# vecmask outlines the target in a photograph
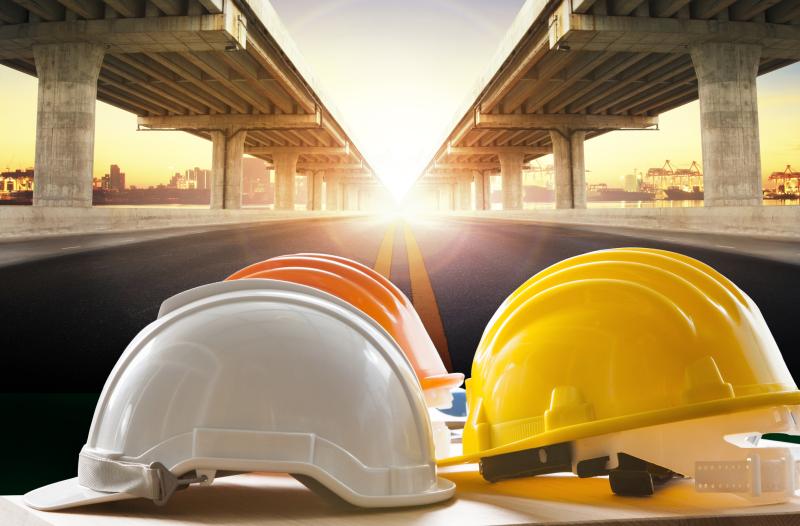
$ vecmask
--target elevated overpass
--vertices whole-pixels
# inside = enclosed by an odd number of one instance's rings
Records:
[[[501,174],[503,209],[522,209],[522,164],[552,152],[554,156],[556,208],[586,208],[584,141],[616,129],[657,129],[659,114],[699,98],[706,206],[760,205],[762,196],[756,77],[800,60],[800,0],[528,0],[519,12],[487,71],[461,111],[418,182],[417,198],[433,187],[460,210],[489,208],[487,177]]]
[[[96,99],[138,115],[139,128],[154,130],[181,130],[210,140],[213,146],[211,209],[236,209],[241,207],[242,156],[247,153],[270,162],[276,177],[276,209],[294,210],[295,173],[309,175],[309,205],[316,210],[322,207],[323,183],[327,210],[338,210],[346,206],[348,188],[376,184],[369,166],[343,126],[341,120],[317,84],[268,0],[0,0],[0,63],[39,78],[34,201],[34,207],[91,207]]]

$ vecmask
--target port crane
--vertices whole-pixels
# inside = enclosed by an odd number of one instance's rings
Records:
[[[651,180],[653,188],[663,190],[674,188],[689,190],[700,191],[703,185],[702,181],[703,175],[700,166],[696,161],[692,161],[691,165],[687,168],[675,168],[668,158],[660,168],[649,168],[645,176]]]
[[[796,194],[800,193],[800,172],[792,170],[791,165],[787,165],[784,171],[778,171],[771,173],[768,179],[774,186],[774,191],[779,194]]]

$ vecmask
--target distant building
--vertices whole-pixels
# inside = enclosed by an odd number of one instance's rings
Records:
[[[211,174],[210,170],[195,167],[186,170],[184,175],[186,179],[188,189],[208,190],[211,182]]]
[[[101,187],[105,190],[120,192],[124,191],[126,187],[125,182],[125,173],[121,172],[120,167],[113,163],[110,167],[110,172],[104,175]]]
[[[169,184],[166,186],[169,188],[173,188],[180,189],[184,190],[189,188],[188,178],[183,174],[176,172],[171,178]]]
[[[640,190],[640,186],[638,178],[635,173],[625,174],[624,181],[624,190],[628,192],[637,192]]]
[[[34,184],[34,168],[29,168],[25,170],[18,169],[13,171],[0,172],[0,193],[7,193],[23,191],[32,191]]]

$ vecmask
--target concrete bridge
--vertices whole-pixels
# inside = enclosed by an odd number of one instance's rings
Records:
[[[154,130],[181,130],[210,140],[213,147],[211,209],[237,209],[241,207],[242,156],[247,153],[268,161],[276,172],[276,210],[295,210],[295,174],[309,176],[309,209],[331,211],[359,207],[359,191],[363,196],[376,190],[371,168],[352,141],[340,119],[315,82],[269,2],[265,0],[0,0],[0,63],[39,77],[35,165],[34,207],[90,207],[92,203],[92,179],[96,99],[137,114],[140,128]]]
[[[455,194],[451,200],[456,210],[486,209],[489,202],[486,179],[494,175],[501,176],[503,210],[522,209],[522,163],[550,153],[554,154],[555,184],[555,206],[559,209],[579,209],[587,207],[583,141],[614,130],[657,128],[659,114],[699,98],[700,104],[705,200],[706,207],[753,207],[761,205],[762,190],[756,86],[756,77],[800,60],[800,0],[528,0],[523,6],[488,69],[419,180],[418,199],[423,194],[422,185]],[[719,212],[707,212],[719,218]]]

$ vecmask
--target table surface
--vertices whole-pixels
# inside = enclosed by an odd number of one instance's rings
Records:
[[[777,505],[753,506],[733,495],[695,493],[691,480],[675,480],[660,488],[653,497],[637,498],[613,496],[605,479],[580,479],[569,475],[549,476],[505,481],[493,484],[485,483],[473,466],[442,469],[442,475],[454,481],[458,488],[455,498],[447,502],[423,507],[382,510],[359,509],[335,499],[314,494],[290,476],[269,474],[245,474],[219,479],[210,487],[195,486],[175,494],[166,507],[160,507],[141,499],[83,507],[67,512],[38,512],[25,507],[19,496],[0,497],[0,523],[4,526],[107,526],[156,524],[173,526],[198,524],[263,525],[292,523],[297,525],[404,524],[446,525],[499,524],[555,524],[588,525],[624,522],[629,525],[687,526],[692,525],[779,526],[800,525],[800,499]]]

